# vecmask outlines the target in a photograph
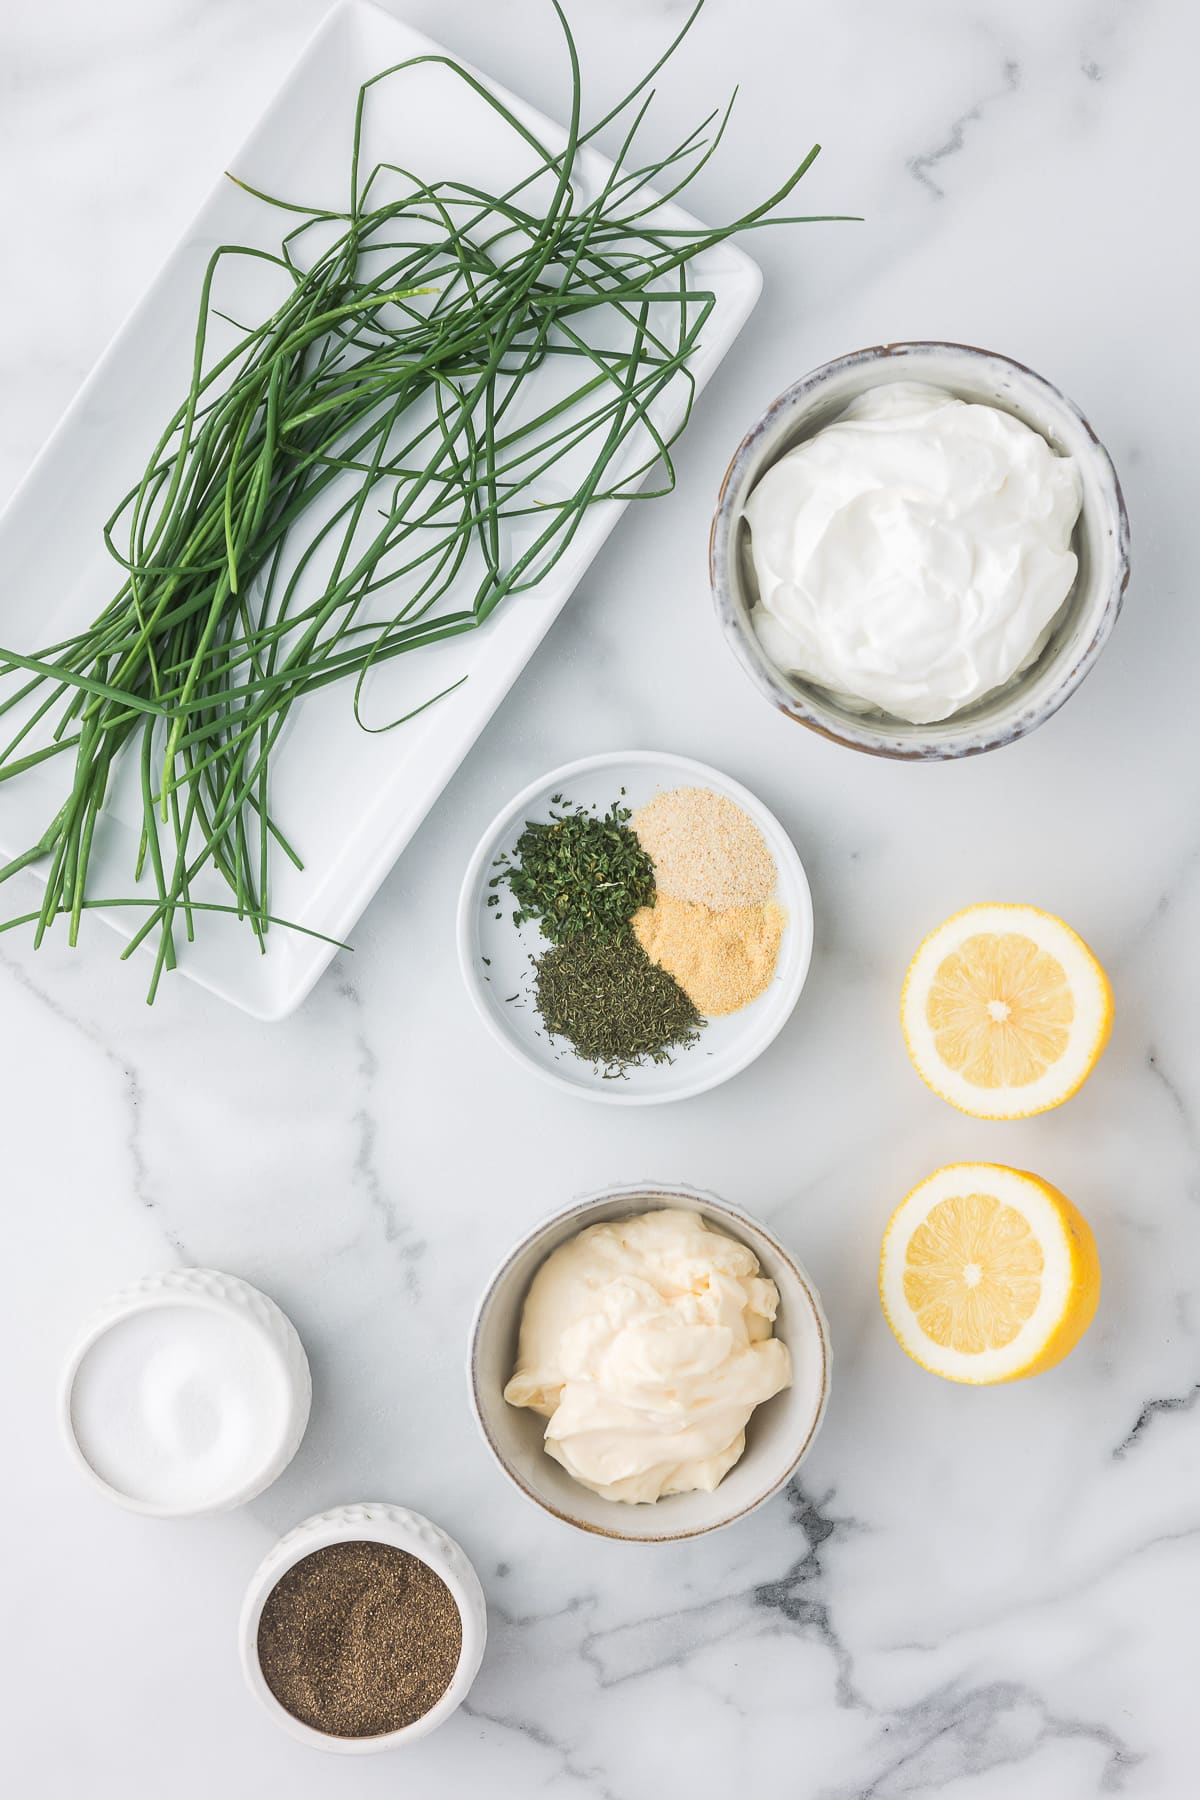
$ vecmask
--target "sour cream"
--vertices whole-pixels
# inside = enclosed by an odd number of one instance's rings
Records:
[[[762,645],[776,666],[830,690],[847,703],[920,724],[947,718],[1009,682],[1037,657],[1074,583],[1077,566],[1070,539],[1083,502],[1079,474],[1073,459],[1057,455],[1036,431],[997,407],[969,402],[924,383],[882,383],[857,398],[838,419],[783,456],[761,478],[745,505],[759,596],[753,617]]]
[[[650,1503],[669,1493],[714,1489],[744,1452],[746,1424],[755,1408],[792,1383],[788,1347],[772,1334],[779,1297],[774,1283],[762,1276],[754,1253],[689,1212],[665,1209],[585,1229],[552,1253],[534,1277],[522,1313],[516,1370],[505,1387],[505,1400],[546,1417],[545,1448],[578,1482],[608,1500]]]

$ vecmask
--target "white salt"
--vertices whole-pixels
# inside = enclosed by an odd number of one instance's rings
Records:
[[[71,1425],[84,1457],[99,1477],[125,1497],[161,1506],[202,1509],[232,1498],[273,1458],[287,1425],[290,1396],[282,1364],[262,1335],[235,1315],[185,1301],[150,1307],[121,1318],[88,1349],[76,1373],[71,1392]]]

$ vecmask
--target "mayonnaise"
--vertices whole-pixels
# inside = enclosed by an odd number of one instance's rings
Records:
[[[753,615],[762,646],[779,667],[831,690],[842,700],[919,724],[947,718],[1006,683],[1038,655],[1075,579],[1077,560],[1069,545],[1082,500],[1078,469],[1028,426],[995,406],[969,403],[931,385],[885,382],[857,398],[838,419],[790,451],[764,473],[745,505],[760,601]]]
[[[746,1424],[754,1408],[791,1384],[788,1347],[771,1335],[779,1300],[775,1283],[760,1276],[755,1254],[687,1211],[659,1210],[587,1228],[552,1253],[536,1273],[524,1305],[516,1370],[505,1389],[505,1400],[546,1417],[545,1448],[577,1481],[609,1500],[651,1503],[666,1494],[715,1488],[744,1452]]]

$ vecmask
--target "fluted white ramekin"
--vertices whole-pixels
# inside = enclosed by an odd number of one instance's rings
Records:
[[[447,1720],[464,1701],[481,1664],[486,1641],[486,1606],[483,1591],[473,1566],[460,1546],[435,1524],[416,1512],[388,1503],[372,1502],[342,1506],[305,1520],[280,1539],[260,1565],[249,1584],[239,1623],[241,1664],[250,1689],[275,1721],[295,1738],[311,1746],[336,1753],[363,1754],[407,1744],[430,1733]],[[287,1571],[306,1557],[333,1544],[364,1541],[385,1544],[416,1557],[442,1579],[455,1601],[462,1620],[462,1647],[456,1671],[445,1693],[430,1710],[405,1728],[369,1737],[339,1737],[320,1732],[293,1716],[273,1695],[263,1675],[257,1648],[259,1625],[267,1598]]]
[[[58,1408],[62,1434],[72,1460],[97,1490],[126,1509],[148,1516],[170,1518],[203,1516],[228,1510],[253,1499],[281,1475],[296,1453],[307,1426],[311,1403],[311,1375],[303,1345],[290,1320],[269,1296],[239,1278],[216,1270],[189,1268],[168,1271],[143,1279],[109,1298],[88,1318],[68,1354],[60,1382]],[[261,1446],[261,1461],[237,1482],[200,1505],[155,1502],[126,1493],[107,1482],[88,1461],[75,1432],[72,1403],[75,1380],[88,1351],[116,1325],[135,1314],[155,1309],[189,1307],[232,1314],[255,1333],[280,1370],[283,1400],[274,1432]]]

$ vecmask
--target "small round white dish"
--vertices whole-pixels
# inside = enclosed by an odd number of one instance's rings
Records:
[[[460,967],[475,1007],[494,1038],[542,1078],[581,1097],[609,1104],[645,1105],[686,1098],[715,1087],[741,1071],[768,1047],[791,1015],[805,983],[813,946],[813,911],[807,876],[795,847],[779,822],[748,790],[715,769],[684,757],[648,751],[604,753],[560,766],[523,789],[488,826],[470,860],[460,894],[457,928]],[[517,929],[511,920],[515,906],[507,887],[491,888],[498,857],[511,853],[526,821],[546,821],[555,795],[574,808],[595,806],[603,813],[615,798],[634,811],[661,792],[683,786],[706,787],[731,799],[749,815],[764,836],[779,872],[776,896],[787,917],[774,978],[764,993],[739,1012],[707,1021],[697,1042],[672,1053],[672,1061],[635,1067],[614,1078],[577,1056],[565,1040],[548,1035],[533,1005],[530,959],[549,947],[534,920]],[[487,904],[498,893],[499,905]]]
[[[1129,523],[1118,478],[1108,453],[1076,405],[1047,380],[1009,357],[955,342],[917,341],[874,346],[841,357],[808,373],[778,397],[743,438],[723,479],[709,537],[710,580],[718,619],[734,654],[754,685],[785,715],[846,747],[889,758],[936,761],[977,754],[1014,742],[1045,722],[1070,698],[1095,663],[1116,623],[1129,577]],[[745,514],[746,501],[766,470],[799,442],[817,434],[863,392],[896,381],[922,382],[1010,413],[1044,437],[1053,450],[1076,460],[1084,499],[1072,542],[1079,564],[1074,584],[1037,657],[1006,684],[942,721],[915,725],[858,704],[779,668],[765,652],[753,616],[758,594]]]
[[[818,1292],[807,1272],[759,1222],[716,1196],[682,1185],[650,1182],[608,1188],[583,1199],[534,1228],[509,1254],[486,1287],[476,1314],[469,1347],[468,1378],[471,1405],[484,1440],[505,1475],[533,1503],[565,1523],[592,1534],[634,1543],[668,1542],[700,1536],[747,1516],[785,1485],[808,1452],[824,1416],[830,1390],[832,1359],[829,1330]],[[749,1246],[780,1294],[775,1330],[792,1355],[793,1385],[756,1409],[747,1424],[745,1453],[712,1493],[696,1492],[668,1496],[650,1505],[633,1505],[605,1499],[575,1481],[543,1448],[545,1422],[537,1413],[506,1403],[502,1391],[515,1366],[522,1311],[532,1278],[549,1255],[586,1226],[663,1207],[698,1213],[711,1227]]]
[[[477,1574],[462,1548],[427,1517],[390,1503],[370,1502],[343,1506],[307,1519],[279,1540],[257,1569],[249,1584],[239,1620],[240,1660],[250,1690],[275,1721],[294,1738],[315,1748],[341,1754],[366,1754],[411,1743],[437,1729],[462,1705],[480,1667],[486,1642],[486,1603]],[[402,1729],[369,1737],[338,1737],[319,1731],[294,1716],[274,1696],[263,1675],[257,1651],[259,1625],[266,1600],[284,1574],[304,1558],[332,1544],[368,1541],[392,1546],[424,1562],[446,1584],[458,1608],[462,1624],[462,1647],[456,1671],[447,1690],[429,1711]]]
[[[184,1268],[149,1277],[110,1298],[89,1318],[68,1355],[59,1389],[59,1418],[66,1446],[77,1467],[105,1497],[136,1513],[163,1518],[203,1516],[248,1502],[276,1480],[294,1457],[308,1424],[312,1381],[304,1349],[290,1320],[270,1298],[239,1278],[213,1270]],[[232,1418],[219,1417],[201,1391],[208,1358],[234,1402]]]

